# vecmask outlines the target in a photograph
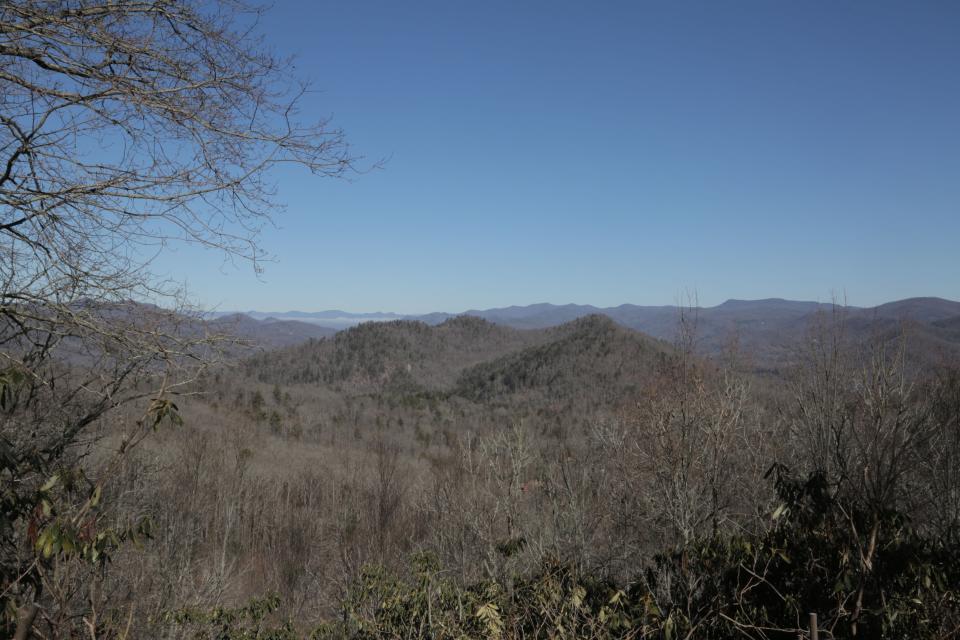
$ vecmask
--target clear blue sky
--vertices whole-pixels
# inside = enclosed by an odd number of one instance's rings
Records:
[[[449,311],[538,302],[672,304],[694,289],[703,305],[731,298],[779,297],[826,300],[837,291],[859,306],[922,294],[960,299],[960,2],[508,2],[440,0],[433,2],[298,2],[278,0],[263,24],[268,41],[279,51],[298,54],[298,71],[319,89],[306,103],[306,111],[335,117],[359,154],[390,158],[384,169],[348,182],[315,179],[294,171],[277,176],[286,211],[261,242],[277,258],[258,281],[250,268],[223,266],[220,255],[183,248],[159,261],[160,270],[187,283],[197,300],[220,309]]]

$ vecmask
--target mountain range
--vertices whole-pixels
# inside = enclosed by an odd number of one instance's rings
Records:
[[[731,300],[712,307],[648,306],[628,304],[605,308],[575,304],[557,305],[545,303],[480,310],[472,309],[459,314],[440,312],[418,315],[406,315],[388,312],[354,313],[338,310],[311,312],[291,311],[218,314],[214,323],[232,322],[241,330],[237,332],[271,347],[291,345],[312,338],[328,337],[338,331],[367,322],[402,320],[415,321],[435,326],[457,316],[470,316],[515,329],[540,329],[554,327],[591,315],[605,316],[620,325],[662,340],[672,340],[677,337],[681,319],[689,326],[696,326],[697,347],[705,353],[719,353],[735,342],[762,367],[777,362],[808,329],[819,315],[841,313],[851,331],[858,333],[883,333],[908,328],[925,350],[931,353],[960,353],[960,302],[933,297],[916,297],[870,307],[840,306],[830,303],[779,299]]]

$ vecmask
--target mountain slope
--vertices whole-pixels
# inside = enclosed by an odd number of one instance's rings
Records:
[[[672,349],[664,343],[618,325],[604,315],[590,315],[549,331],[553,340],[466,369],[453,389],[456,394],[477,402],[487,402],[511,396],[526,395],[539,399],[588,404],[606,403],[615,404],[625,397],[636,393]]]
[[[308,323],[291,320],[279,320],[271,318],[258,320],[244,314],[232,314],[207,321],[207,326],[210,330],[229,334],[250,342],[262,348],[273,349],[299,344],[311,339],[319,339],[334,335],[336,330]]]
[[[316,341],[253,359],[250,365],[261,379],[270,382],[324,384],[351,391],[366,392],[394,389],[426,388],[441,389],[451,386],[461,370],[474,364],[547,340],[547,333],[522,331],[494,324],[479,318],[460,315],[435,326],[417,321],[368,322],[341,332],[331,339]]]
[[[945,320],[953,317],[960,316],[960,302],[957,302],[935,297],[917,297],[888,303],[872,308],[859,310],[859,314],[884,318],[907,319],[923,323],[928,323]]]

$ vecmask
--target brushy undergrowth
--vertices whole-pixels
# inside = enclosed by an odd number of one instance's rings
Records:
[[[296,631],[290,623],[271,619],[280,601],[272,596],[235,610],[181,611],[167,618],[199,640],[286,640],[295,638],[368,640],[402,638],[449,640],[469,638],[509,639],[720,638],[808,638],[808,613],[818,613],[821,638],[952,638],[960,631],[960,547],[927,538],[897,512],[872,512],[835,494],[820,475],[795,480],[783,466],[771,468],[780,501],[767,530],[761,534],[714,536],[662,554],[626,584],[579,573],[561,561],[547,562],[538,572],[503,582],[490,581],[469,585],[457,584],[428,553],[412,557],[405,575],[368,565],[341,602],[341,616],[307,631]]]

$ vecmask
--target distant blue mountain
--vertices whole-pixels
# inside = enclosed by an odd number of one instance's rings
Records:
[[[600,308],[590,305],[542,303],[480,310],[472,309],[459,314],[440,312],[418,315],[406,315],[388,312],[358,313],[336,310],[309,312],[296,311],[280,312],[249,311],[244,314],[256,320],[297,321],[339,330],[369,321],[413,320],[436,325],[456,316],[476,316],[498,324],[521,329],[536,329],[556,326],[593,314],[602,314],[622,325],[661,339],[672,340],[677,334],[680,321],[696,324],[698,340],[703,350],[716,352],[735,339],[748,350],[771,353],[807,329],[815,314],[842,308],[856,328],[876,327],[878,322],[913,321],[943,334],[943,326],[954,327],[960,320],[960,302],[932,297],[919,297],[892,302],[869,308],[848,306],[840,307],[830,303],[785,300],[776,298],[757,300],[729,300],[714,307],[646,306],[626,304],[615,307]]]

